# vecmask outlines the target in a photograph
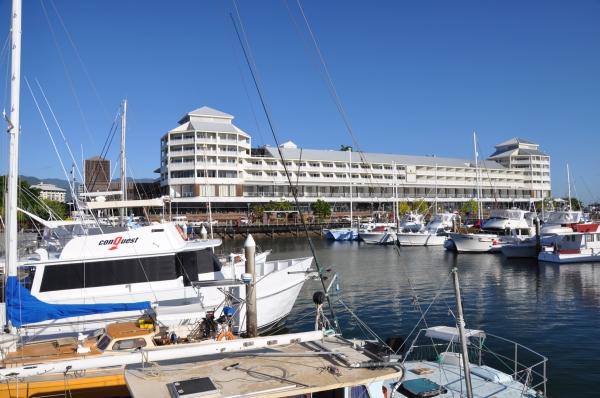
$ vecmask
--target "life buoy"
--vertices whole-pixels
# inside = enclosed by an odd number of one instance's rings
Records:
[[[226,340],[233,340],[234,338],[233,334],[229,331],[222,331],[217,338],[217,341]]]
[[[180,235],[184,241],[186,240],[185,236],[180,226],[176,224],[176,228],[178,231]]]
[[[239,255],[235,257],[234,262],[237,263],[241,261],[241,255],[240,257]]]

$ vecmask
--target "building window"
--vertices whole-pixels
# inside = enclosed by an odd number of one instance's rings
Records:
[[[306,167],[306,163],[304,162],[300,162],[299,166],[302,167]]]
[[[299,173],[299,177],[306,177],[306,173]]]
[[[231,197],[236,196],[236,186],[234,185],[220,185],[219,188],[219,196],[224,197]]]
[[[323,167],[329,168],[333,168],[333,164],[329,164],[325,163],[327,164],[323,164]]]
[[[171,174],[171,178],[193,178],[194,176],[194,171],[192,170],[183,170],[179,171],[172,171]]]
[[[268,160],[267,165],[272,166],[277,166],[278,164],[278,162],[276,161],[269,161]]]
[[[286,162],[285,165],[288,166],[293,166],[293,163],[291,162]]]
[[[216,171],[214,170],[197,170],[197,174],[196,172],[197,177],[202,177],[215,178],[216,176]]]
[[[278,173],[276,172],[266,172],[266,175],[272,177],[277,177],[278,175]]]
[[[320,174],[318,173],[312,173],[311,172],[310,177],[316,178],[320,178]]]
[[[223,170],[218,172],[218,177],[221,178],[237,178],[237,172],[235,171]]]
[[[330,173],[326,173],[322,175],[326,178],[333,178],[334,176],[334,175]]]
[[[320,167],[319,163],[310,163],[310,165],[309,163],[310,167],[314,167],[316,168]]]

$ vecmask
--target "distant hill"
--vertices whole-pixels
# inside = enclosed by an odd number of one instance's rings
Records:
[[[36,177],[30,176],[20,176],[21,179],[28,182],[31,185],[36,185],[41,182],[48,184],[52,184],[60,188],[66,189],[66,201],[68,202],[72,200],[72,196],[70,191],[69,182],[66,180],[55,178],[50,178],[40,179]],[[143,178],[135,180],[131,177],[127,177],[127,182],[150,183],[156,180],[149,178]],[[114,182],[120,182],[120,178],[116,178],[111,181]],[[80,182],[76,182],[76,186],[75,189],[77,190]]]

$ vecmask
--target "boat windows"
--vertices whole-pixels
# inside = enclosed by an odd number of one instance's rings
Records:
[[[105,335],[101,338],[101,339],[96,346],[97,348],[101,350],[105,350],[108,346],[111,340],[109,336]]]
[[[30,291],[34,280],[36,270],[36,266],[19,266],[18,269],[18,279],[20,284],[24,287]]]
[[[114,343],[112,347],[112,350],[130,350],[145,347],[147,344],[144,338],[134,338],[136,339],[131,339],[121,340]]]
[[[350,398],[368,398],[370,397],[369,392],[366,386],[362,385],[357,385],[359,386],[352,386],[350,389]]]
[[[98,287],[136,283],[142,283],[177,279],[174,254],[166,256],[96,261],[95,262],[46,265],[44,270],[40,288],[40,292]]]
[[[344,398],[345,396],[345,388],[338,388],[333,390],[314,392],[312,394],[312,398]],[[368,395],[367,396],[363,396],[363,398],[369,398]]]

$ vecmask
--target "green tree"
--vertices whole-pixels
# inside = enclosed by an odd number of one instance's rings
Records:
[[[38,204],[36,205],[34,213],[40,217],[46,220],[50,219],[50,212],[52,213],[53,217],[56,217],[60,219],[66,219],[69,215],[68,205],[62,202],[45,199],[44,198],[43,202],[45,206]],[[50,210],[48,212],[48,207]]]
[[[351,146],[341,145],[341,147],[340,151],[348,151],[348,150],[352,151],[352,147]]]
[[[264,213],[264,209],[265,210],[263,206],[259,204],[260,205],[254,205],[251,209],[253,216],[258,217],[262,217]]]
[[[410,211],[410,207],[407,202],[399,202],[398,205],[398,213],[401,215],[408,213]]]
[[[311,204],[311,209],[313,210],[314,214],[321,218],[327,217],[327,216],[331,215],[332,205],[320,199],[318,199],[315,203]]]
[[[40,194],[40,189],[32,188],[27,181],[21,180],[19,190],[17,196],[18,207],[36,214],[36,210]],[[5,204],[6,187],[8,180],[8,176],[0,176],[0,203]],[[18,213],[18,221],[22,222],[25,221],[29,221],[29,217],[22,213]],[[2,206],[2,214],[3,219],[6,219],[5,210]]]
[[[566,206],[570,205],[571,210],[583,210],[584,207],[582,202],[575,198],[571,197],[572,198],[566,197],[562,199],[565,201]]]
[[[271,201],[263,206],[264,210],[273,211],[290,211],[294,210],[292,204],[288,201],[283,199],[279,201]]]
[[[460,212],[466,214],[468,211],[472,214],[476,214],[478,211],[478,205],[476,201],[472,199],[469,200],[460,207]]]
[[[411,209],[416,211],[419,213],[425,213],[429,207],[423,198],[421,200],[413,202],[411,205]]]

